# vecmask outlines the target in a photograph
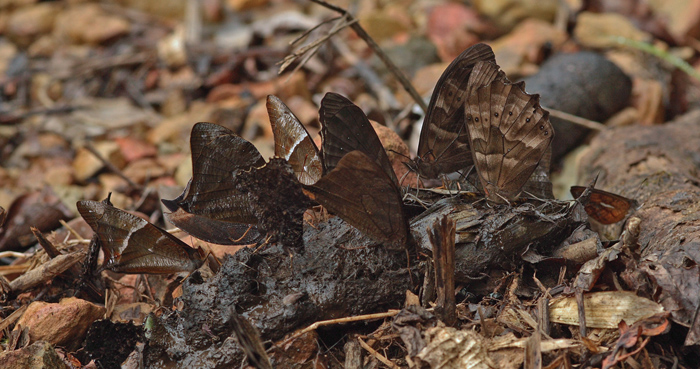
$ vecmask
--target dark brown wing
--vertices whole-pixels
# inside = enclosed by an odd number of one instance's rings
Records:
[[[102,202],[88,201],[79,201],[76,206],[82,216],[97,235],[105,255],[105,268],[116,272],[130,273],[165,274],[187,271],[191,272],[200,267],[203,263],[205,256],[201,249],[193,249],[172,235],[141,218],[125,212]]]
[[[224,127],[209,123],[197,123],[192,130],[190,141],[192,154],[193,177],[185,191],[174,200],[161,200],[169,209],[179,215],[167,217],[172,223],[195,237],[217,243],[228,240],[227,244],[241,244],[250,243],[248,239],[235,242],[249,229],[248,224],[254,224],[258,221],[251,213],[246,201],[247,197],[235,189],[235,179],[233,172],[238,169],[249,169],[254,166],[261,166],[266,163],[254,145]],[[206,229],[212,226],[217,226],[217,222],[232,223],[241,223],[237,225],[218,224],[222,226],[221,234],[215,236],[216,241]],[[241,232],[229,234],[224,233],[237,230]],[[178,213],[178,208],[182,209],[184,213]],[[197,224],[204,224],[204,228],[197,226]]]
[[[356,150],[360,150],[381,167],[394,183],[399,184],[386,152],[368,118],[360,108],[344,97],[335,93],[327,93],[322,100],[319,114],[322,125],[321,135],[323,140],[322,147],[323,160],[327,172],[331,171],[347,153]]]
[[[294,170],[297,177],[302,184],[309,185],[314,183],[320,179],[323,174],[323,164],[318,150],[308,132],[299,120],[283,102],[277,97],[272,95],[268,95],[266,104],[275,142],[275,155],[287,160]]]
[[[633,205],[634,201],[619,195],[598,189],[591,188],[591,193],[588,200],[584,203],[584,208],[589,216],[602,224],[611,224],[616,223],[622,220],[626,217]],[[586,189],[584,186],[572,186],[570,191],[574,198],[578,198],[583,194]]]
[[[406,247],[408,236],[408,226],[403,212],[401,195],[398,187],[374,161],[361,151],[356,150],[347,154],[339,161],[337,166],[314,185],[305,187],[307,193],[310,197],[353,226],[373,239],[395,249]]]
[[[529,95],[524,90],[524,83],[513,84],[497,78],[488,85],[479,88],[471,94],[465,107],[466,113],[466,125],[469,133],[474,162],[483,188],[489,200],[499,203],[515,199],[537,166],[550,144],[554,133],[548,118],[550,114],[539,106],[539,95]]]
[[[468,134],[464,127],[464,105],[470,93],[469,82],[472,71],[477,63],[481,61],[492,62],[495,66],[495,55],[489,46],[485,44],[477,44],[462,52],[447,68],[439,78],[431,98],[421,131],[418,152],[418,157],[411,166],[422,176],[436,178],[441,173],[451,173],[466,168],[472,164],[472,158],[470,154]]]

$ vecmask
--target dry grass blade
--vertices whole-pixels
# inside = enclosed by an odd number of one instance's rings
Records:
[[[343,17],[335,18],[336,22],[333,27],[326,35],[303,46],[296,50],[290,55],[286,56],[281,63],[278,74],[282,74],[290,65],[301,57],[303,57],[299,63],[292,72],[292,74],[299,70],[309,59],[315,55],[321,45],[327,41],[336,34],[351,25],[358,22],[356,19],[351,19],[347,15]],[[327,22],[323,22],[305,33],[305,34],[312,31]],[[305,37],[303,34],[301,38]]]

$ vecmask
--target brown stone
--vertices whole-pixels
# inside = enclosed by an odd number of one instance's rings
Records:
[[[98,4],[81,4],[66,10],[56,19],[56,23],[55,34],[58,39],[66,40],[78,44],[98,44],[126,34],[130,31],[130,24],[122,18],[105,12]]]
[[[8,36],[21,46],[28,46],[34,40],[40,36],[49,32],[53,29],[55,19],[57,12],[57,3],[48,3],[48,2],[25,7],[17,10],[10,16],[7,27],[7,32]]]
[[[71,350],[79,347],[90,325],[105,314],[105,308],[78,298],[66,298],[57,303],[50,303],[39,301],[31,303],[16,325],[29,328],[30,342],[46,341],[52,344],[65,347]]]

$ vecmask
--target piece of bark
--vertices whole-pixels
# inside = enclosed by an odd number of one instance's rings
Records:
[[[362,349],[359,343],[356,338],[351,338],[344,346],[345,355],[344,368],[347,369],[362,369],[363,365],[362,360]]]
[[[638,268],[621,275],[629,288],[658,301],[671,313],[674,321],[685,326],[691,326],[689,337],[700,337],[700,322],[693,323],[693,317],[698,306],[700,267],[700,182],[697,169],[700,165],[700,156],[696,150],[700,145],[700,110],[687,114],[668,124],[655,126],[635,126],[616,128],[599,134],[592,142],[586,154],[582,157],[580,178],[587,179],[601,173],[596,187],[637,200],[642,205],[633,215],[640,219],[638,241],[641,255]],[[699,340],[694,338],[685,344],[699,344]]]
[[[79,251],[70,254],[60,255],[50,260],[38,267],[27,272],[9,283],[13,294],[17,294],[51,280],[60,274],[66,271],[85,258],[85,251]]]
[[[455,289],[454,272],[455,266],[454,262],[455,252],[455,221],[445,216],[444,218],[435,222],[432,229],[429,232],[433,251],[437,297],[435,309],[437,317],[450,327],[456,323]]]

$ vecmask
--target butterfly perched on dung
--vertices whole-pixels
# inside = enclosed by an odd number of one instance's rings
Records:
[[[539,96],[526,94],[523,83],[511,83],[495,62],[494,53],[488,45],[477,44],[464,51],[449,65],[438,81],[430,101],[421,132],[417,157],[406,165],[422,176],[431,178],[457,171],[464,170],[473,164],[476,169],[481,187],[489,201],[497,203],[506,203],[517,198],[549,148],[554,132],[549,120],[549,115],[539,104]]]
[[[280,100],[274,97],[268,97],[267,105],[275,138],[276,155],[287,159],[301,182],[305,184],[304,191],[311,198],[368,236],[390,248],[399,249],[405,247],[409,239],[408,226],[402,207],[402,200],[397,178],[382,144],[364,112],[345,97],[335,93],[327,93],[322,100],[319,114],[321,123],[322,149],[320,153],[299,121]]]
[[[449,65],[438,80],[428,106],[421,130],[419,144],[416,158],[406,163],[409,168],[423,177],[436,178],[441,174],[447,174],[468,168],[473,162],[470,150],[468,131],[465,126],[464,106],[474,87],[475,80],[469,80],[472,72],[477,63],[481,61],[495,63],[495,56],[491,48],[485,44],[477,44],[465,50]]]
[[[150,274],[167,274],[181,272],[191,272],[203,265],[206,256],[202,248],[194,249],[166,231],[139,217],[112,206],[108,199],[102,202],[92,201],[77,201],[78,211],[95,233],[104,253],[104,262],[102,268],[122,273],[133,274],[143,273]]]

